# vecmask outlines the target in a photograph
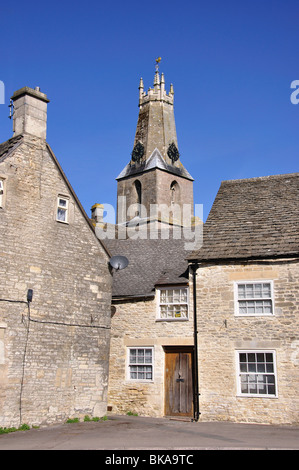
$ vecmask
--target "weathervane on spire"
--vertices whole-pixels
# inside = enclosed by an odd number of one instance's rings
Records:
[[[156,73],[159,69],[159,64],[161,60],[161,57],[158,57],[156,60],[156,64],[155,69],[156,67]]]

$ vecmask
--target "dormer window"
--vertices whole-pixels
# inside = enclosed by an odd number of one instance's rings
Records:
[[[68,198],[61,196],[59,196],[58,195],[56,220],[60,222],[67,223],[68,223]]]
[[[4,183],[2,179],[0,179],[0,208],[3,207],[4,199]]]

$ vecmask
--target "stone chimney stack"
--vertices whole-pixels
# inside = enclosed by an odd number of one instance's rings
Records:
[[[104,205],[100,204],[96,203],[98,204],[94,204],[91,209],[91,217],[95,225],[103,225],[103,219]]]
[[[46,94],[42,93],[38,86],[34,89],[27,87],[23,87],[14,93],[11,99],[13,100],[13,136],[15,136],[26,133],[33,135],[42,139],[46,139],[47,125],[47,104],[49,101]]]

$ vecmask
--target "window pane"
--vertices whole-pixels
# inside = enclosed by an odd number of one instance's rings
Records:
[[[249,301],[248,303],[247,301],[247,312],[251,314],[255,313],[256,309],[255,311],[255,303],[253,301]]]
[[[144,363],[144,350],[142,349],[138,349],[137,354],[137,361],[140,365],[141,362],[141,364]]]
[[[248,314],[252,315],[259,314],[273,314],[271,295],[271,283],[247,283],[245,284],[238,284],[238,291],[237,291],[239,307],[239,314]]]
[[[166,302],[168,303],[172,303],[173,301],[173,291],[171,290],[167,290],[166,293]]]
[[[251,284],[247,285],[246,286],[246,298],[253,298],[253,294],[254,290],[253,289],[253,285]]]
[[[166,303],[166,292],[165,290],[161,290],[160,299],[160,300],[162,303]]]
[[[59,206],[62,207],[66,207],[67,203],[67,201],[63,199],[59,199]]]
[[[161,306],[160,309],[160,314],[161,318],[166,318],[167,316],[167,306]]]
[[[187,305],[182,305],[180,308],[180,312],[182,317],[187,318],[188,311],[187,309]]]
[[[130,369],[130,378],[133,379],[137,379],[137,366],[131,366]]]
[[[263,297],[271,297],[271,287],[269,283],[265,284],[263,284]]]
[[[256,372],[256,364],[249,363],[248,366],[248,371],[251,372]]]
[[[174,290],[173,293],[173,302],[175,303],[179,303],[180,301],[180,291],[178,290]]]
[[[160,318],[167,319],[171,319],[188,318],[188,294],[186,288],[180,288],[178,289],[164,289],[160,291]]]
[[[264,311],[263,305],[261,304],[257,304],[256,306],[255,313],[263,313]]]
[[[240,390],[242,394],[265,395],[276,395],[275,386],[274,363],[273,353],[255,352],[249,352],[245,353],[239,353],[239,357],[240,365],[239,363],[240,377]]]
[[[257,372],[265,372],[265,364],[257,364]]]
[[[133,351],[131,348],[130,353],[130,363],[136,363],[136,352],[135,348]]]
[[[181,292],[181,301],[182,303],[186,303],[187,301],[187,289],[182,289]]]
[[[253,353],[248,353],[247,358],[248,362],[255,362],[255,354]]]
[[[129,357],[130,363],[129,362],[130,375],[130,379],[135,380],[152,380],[152,358],[153,360],[152,353],[152,348],[136,348],[130,349],[130,353]]]
[[[264,353],[258,353],[256,354],[257,362],[263,362],[265,361],[265,357]]]
[[[60,221],[66,221],[66,210],[58,208],[57,213],[57,219]]]
[[[152,361],[152,351],[151,349],[147,349],[146,351],[145,349],[145,363],[151,363]]]
[[[264,301],[264,312],[267,313],[272,313],[272,302],[270,301]]]
[[[243,283],[242,285],[238,285],[238,297],[243,299],[244,297],[245,299],[245,286]]]
[[[247,353],[240,353],[240,362],[246,362],[247,361],[246,354]]]
[[[271,353],[267,353],[265,354],[266,362],[273,362],[273,354]]]
[[[262,295],[262,284],[255,284],[253,285],[254,289],[254,297],[256,298],[260,298]]]

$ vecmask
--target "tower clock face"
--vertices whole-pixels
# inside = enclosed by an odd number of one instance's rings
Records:
[[[134,146],[131,156],[132,154],[132,160],[135,162],[139,162],[142,158],[144,154],[144,147],[142,143],[140,142],[136,142],[138,143]]]
[[[174,142],[173,142],[169,145],[167,153],[169,157],[172,161],[172,163],[173,163],[179,159],[179,152]]]

